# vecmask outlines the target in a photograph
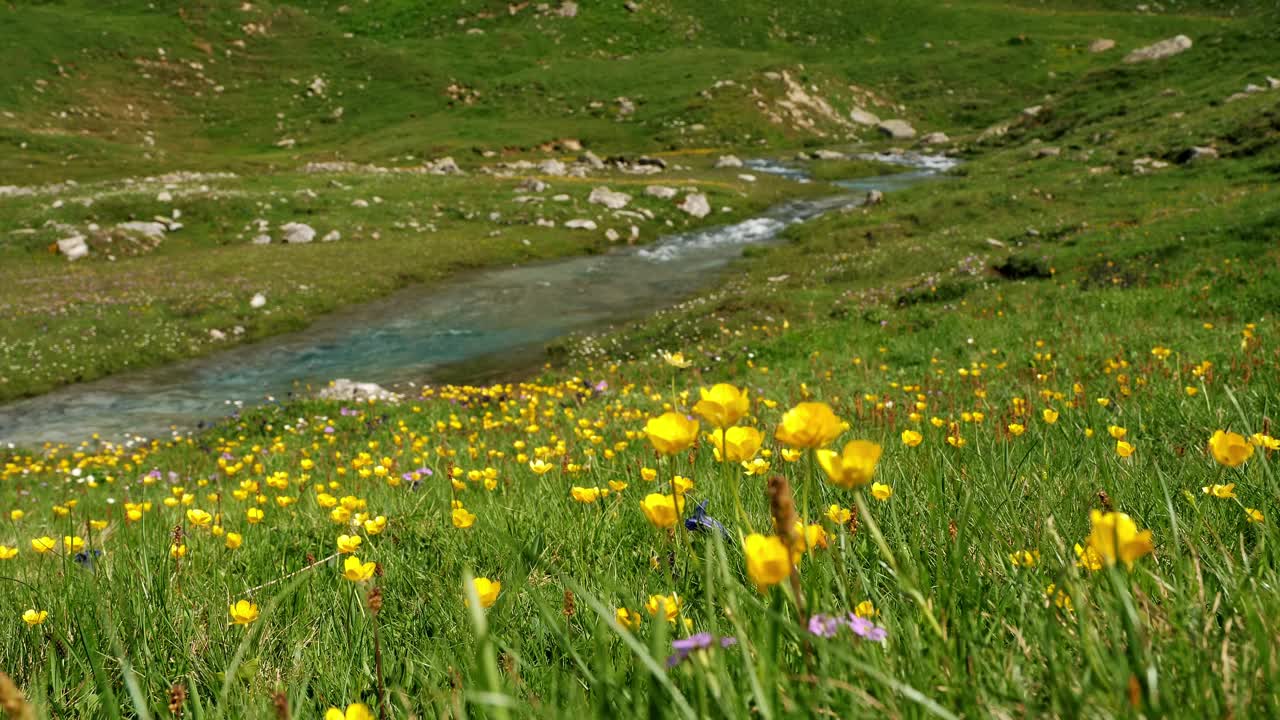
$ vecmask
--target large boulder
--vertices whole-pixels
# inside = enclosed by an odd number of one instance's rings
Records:
[[[567,168],[564,163],[556,159],[548,159],[540,162],[537,167],[540,172],[546,175],[555,176],[564,176],[567,172]]]
[[[689,193],[677,208],[696,218],[703,218],[710,214],[711,208],[709,201],[706,195],[702,193]]]
[[[1193,43],[1191,39],[1184,35],[1179,35],[1145,47],[1133,50],[1124,59],[1125,63],[1135,63],[1162,59],[1179,54],[1191,48]]]
[[[458,166],[455,160],[451,157],[447,156],[424,164],[426,171],[431,174],[438,175],[456,175],[465,174],[463,170]]]
[[[303,244],[312,242],[316,235],[316,231],[310,226],[303,223],[291,222],[281,226],[283,237],[285,242],[291,244]]]
[[[66,257],[69,261],[74,261],[89,255],[89,248],[83,235],[77,234],[66,238],[58,240],[56,244],[60,253]]]
[[[914,138],[916,134],[916,130],[907,122],[899,119],[883,120],[876,128],[885,136],[894,140],[908,140]]]
[[[633,197],[625,193],[610,190],[609,188],[601,186],[593,189],[588,198],[588,202],[594,204],[601,204],[612,210],[622,209],[627,206]]]
[[[856,124],[867,126],[875,126],[880,124],[880,118],[875,114],[861,108],[854,108],[850,113],[850,120]]]
[[[335,380],[327,387],[321,390],[318,395],[321,399],[366,402],[370,400],[376,400],[395,403],[403,399],[402,395],[390,391],[374,383],[358,382],[343,378]]]

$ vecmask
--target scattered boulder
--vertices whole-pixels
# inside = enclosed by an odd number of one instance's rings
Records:
[[[1280,90],[1280,78],[1271,77],[1267,75],[1266,80],[1269,89],[1274,90]]]
[[[601,170],[605,169],[605,163],[601,158],[591,151],[586,151],[579,157],[579,161],[590,167],[592,170]]]
[[[737,157],[733,155],[727,155],[719,157],[714,166],[716,169],[726,168],[738,168],[743,167],[743,162]]]
[[[1211,160],[1218,159],[1219,155],[1218,151],[1214,147],[1200,146],[1193,146],[1181,152],[1176,159],[1179,164],[1191,164],[1207,160]]]
[[[517,186],[516,190],[520,192],[526,192],[539,193],[545,191],[550,187],[548,183],[536,178],[528,178]]]
[[[312,242],[316,235],[316,231],[310,226],[303,223],[291,222],[280,227],[284,235],[284,242],[291,244],[304,244]]]
[[[424,163],[424,168],[429,174],[438,175],[459,175],[465,173],[457,164],[453,158],[447,156],[430,162]]]
[[[575,219],[567,221],[564,225],[565,228],[570,229],[577,229],[593,231],[598,227],[595,221],[588,219]]]
[[[605,234],[606,238],[609,242],[617,242],[621,236],[619,232],[616,229],[611,228],[607,229]]]
[[[629,116],[634,114],[636,108],[634,102],[630,99],[626,97],[619,97],[615,99],[619,109],[617,111],[619,116]]]
[[[259,292],[253,295],[250,301],[250,307],[256,309],[264,307],[267,301],[265,295]]]
[[[1193,44],[1191,39],[1184,35],[1179,35],[1145,47],[1135,49],[1124,58],[1124,62],[1131,64],[1162,59],[1179,54],[1191,48]]]
[[[893,119],[880,122],[876,127],[882,134],[891,139],[896,140],[908,140],[916,137],[916,131],[908,122],[898,119]]]
[[[547,159],[539,163],[537,168],[542,174],[553,176],[563,176],[567,174],[567,169],[564,163],[556,159]]]
[[[820,149],[813,152],[812,157],[817,160],[835,161],[836,160],[844,160],[847,156],[843,153],[836,151],[825,149]]]
[[[678,193],[676,189],[668,186],[656,185],[650,185],[645,188],[645,195],[661,199],[673,199]]]
[[[209,333],[210,339],[214,341],[222,341],[226,340],[226,334],[222,331],[215,328],[210,328]]]
[[[711,208],[707,196],[702,193],[689,193],[677,208],[696,218],[702,218],[710,214]]]
[[[330,400],[341,400],[357,402],[366,402],[370,400],[375,400],[396,403],[402,400],[402,395],[390,391],[375,383],[357,382],[344,378],[335,380],[327,387],[322,389],[318,394],[318,398]]]
[[[757,181],[756,175],[743,173],[736,175],[738,179],[749,183],[753,183]]]
[[[575,18],[578,13],[578,3],[571,0],[564,0],[559,7],[556,12],[560,17],[569,18]]]
[[[129,222],[117,224],[117,229],[133,234],[141,235],[150,239],[159,241],[163,239],[167,230],[166,224],[159,222],[137,221],[131,221]]]
[[[593,189],[588,198],[588,202],[594,204],[601,204],[612,210],[622,209],[627,206],[632,199],[630,195],[621,192],[611,191],[608,187],[601,186]]]
[[[1054,146],[1048,146],[1036,149],[1033,154],[1033,157],[1037,159],[1050,158],[1055,158],[1061,156],[1061,148]]]
[[[864,201],[864,205],[869,206],[879,205],[883,203],[884,199],[884,195],[882,191],[873,189],[866,194]]]
[[[58,240],[56,244],[60,253],[65,256],[70,261],[74,261],[89,255],[89,248],[83,235],[76,234],[69,237]]]
[[[949,136],[942,132],[933,132],[927,134],[921,138],[921,145],[932,145],[945,144],[950,142]]]
[[[358,208],[368,208],[369,204],[367,200],[358,198],[352,201],[352,206]]]
[[[333,242],[337,241],[341,239],[341,232],[335,229],[327,233],[321,238],[321,242]]]
[[[850,120],[856,124],[867,126],[876,126],[880,124],[880,118],[875,114],[860,108],[855,108],[850,111]]]
[[[1090,53],[1103,53],[1116,47],[1116,40],[1104,38],[1100,38],[1093,41],[1088,48]]]
[[[271,235],[263,233],[255,236],[252,240],[252,244],[259,245],[267,245],[271,243],[272,241]]]
[[[162,191],[158,193],[156,199],[158,202],[167,203],[172,201],[173,197],[171,193],[167,191]]]

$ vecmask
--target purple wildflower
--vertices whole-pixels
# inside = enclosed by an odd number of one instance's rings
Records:
[[[675,653],[667,659],[667,667],[674,667],[688,657],[692,652],[709,648],[718,643],[724,649],[737,643],[736,638],[729,636],[721,637],[718,641],[708,632],[703,632],[681,639],[673,640],[672,646]]]
[[[862,617],[850,612],[845,618],[821,614],[816,614],[810,618],[808,629],[811,634],[826,638],[834,637],[838,633],[840,626],[846,626],[858,637],[871,642],[884,642],[887,637],[887,630]]]
[[[808,629],[810,633],[821,637],[828,638],[832,637],[838,632],[841,622],[838,618],[829,615],[819,614],[815,614],[810,618]]]

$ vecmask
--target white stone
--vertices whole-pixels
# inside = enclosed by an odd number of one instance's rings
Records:
[[[60,253],[67,257],[68,261],[74,261],[89,255],[89,249],[83,235],[77,234],[57,241],[57,246]]]
[[[281,229],[284,234],[284,242],[291,244],[303,244],[312,242],[316,235],[316,231],[310,226],[303,223],[291,222],[282,226]]]
[[[716,168],[739,168],[743,166],[743,162],[740,159],[733,155],[726,155],[718,158],[714,166]]]
[[[546,175],[557,176],[563,176],[567,174],[567,169],[564,163],[555,159],[547,159],[539,163],[537,167],[540,172]]]
[[[914,138],[916,134],[915,129],[907,122],[899,119],[883,120],[876,128],[884,135],[895,140],[905,140]]]
[[[167,229],[166,225],[160,222],[130,221],[132,222],[121,223],[116,226],[119,230],[131,233],[141,235],[154,240],[160,240],[164,238]]]
[[[1162,59],[1179,54],[1191,48],[1193,44],[1191,39],[1184,35],[1179,35],[1145,47],[1133,50],[1124,59],[1124,63],[1135,63]]]
[[[943,132],[933,132],[925,135],[920,141],[922,145],[928,145],[945,144],[950,142],[950,138]]]
[[[588,219],[575,219],[566,222],[563,227],[570,229],[596,230],[598,226],[595,221]]]
[[[650,185],[645,188],[645,194],[649,196],[661,199],[669,199],[674,198],[677,194],[677,189],[668,186],[656,185]]]
[[[877,126],[880,122],[880,118],[875,114],[860,108],[855,108],[849,112],[851,121],[857,124],[867,126]]]
[[[401,395],[390,391],[374,383],[357,382],[344,378],[335,380],[327,387],[321,390],[317,395],[322,399],[351,401],[356,402],[366,402],[370,400],[376,400],[395,403],[403,399]]]
[[[321,242],[333,242],[337,241],[341,239],[341,233],[335,229],[327,233],[321,238]]]
[[[250,307],[256,309],[264,307],[267,302],[265,295],[261,293],[255,293],[250,300]]]
[[[1103,38],[1099,38],[1092,42],[1089,47],[1089,52],[1094,53],[1101,53],[1112,49],[1117,45],[1115,40]]]
[[[272,239],[269,234],[259,234],[254,237],[251,242],[256,245],[267,245],[271,243]]]
[[[702,218],[710,214],[711,208],[707,196],[701,193],[691,193],[686,195],[682,203],[678,206],[679,209],[696,218]]]
[[[632,199],[630,195],[621,192],[611,191],[608,187],[601,186],[593,189],[588,198],[588,202],[594,204],[601,204],[610,209],[616,210],[626,207]]]
[[[173,198],[171,193],[167,191],[162,191],[157,194],[156,200],[159,202],[166,203],[171,202]]]

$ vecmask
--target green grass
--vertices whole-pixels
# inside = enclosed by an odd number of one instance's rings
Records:
[[[718,289],[583,343],[566,341],[567,357],[534,381],[488,388],[434,388],[398,406],[309,402],[257,408],[200,435],[125,449],[102,444],[9,451],[0,474],[0,544],[20,551],[0,564],[0,658],[43,717],[167,716],[171,686],[185,686],[184,717],[269,717],[278,692],[297,718],[385,696],[393,717],[1189,716],[1275,716],[1277,584],[1275,452],[1260,448],[1238,469],[1215,464],[1205,446],[1215,429],[1277,435],[1275,313],[1280,285],[1275,178],[1280,162],[1280,94],[1223,101],[1270,70],[1275,28],[1233,6],[1205,3],[1139,16],[1116,3],[924,6],[871,4],[837,23],[811,3],[788,3],[769,25],[743,10],[651,2],[662,17],[585,7],[575,24],[499,15],[483,35],[463,35],[453,6],[354,3],[351,15],[284,13],[279,20],[394,51],[398,43],[459,51],[523,37],[518,52],[477,65],[475,78],[535,74],[518,53],[569,47],[556,62],[606,70],[552,92],[594,94],[634,62],[596,63],[603,53],[669,52],[672,58],[810,58],[806,72],[840,72],[908,104],[919,127],[945,130],[965,145],[966,163],[950,178],[889,195],[882,206],[832,214],[791,230],[782,244],[752,249]],[[371,238],[323,246],[250,248],[208,229],[220,220],[233,232],[264,211],[254,203],[312,184],[289,170],[236,182],[247,197],[199,204],[180,241],[124,263],[170,275],[192,257],[219,269],[210,289],[249,279],[314,285],[327,308],[390,288],[415,239],[386,233],[365,258],[378,282],[352,287],[332,269]],[[758,477],[715,461],[709,439],[673,456],[657,456],[641,428],[667,408],[690,411],[700,389],[720,381],[746,388],[773,468]],[[830,484],[810,453],[791,464],[773,435],[784,410],[805,399],[825,400],[850,425],[837,440],[872,439],[885,449],[874,478],[894,489],[887,502]],[[801,517],[824,527],[828,546],[807,551],[790,582],[759,592],[746,572],[742,536],[773,528],[764,477],[787,477]],[[481,213],[509,209],[507,187],[469,179],[342,179],[386,198],[390,222],[412,218],[411,199],[440,194]],[[1091,510],[1121,510],[1151,532],[1155,551],[1127,568],[1081,569],[1074,546],[1088,544]],[[625,147],[658,148],[657,120],[706,110],[651,70],[636,127],[602,118],[576,124]],[[669,492],[674,474],[692,478],[685,515],[702,502],[728,533],[656,529],[638,507],[647,492]],[[884,644],[806,632],[809,613],[846,613],[868,600],[888,634]],[[501,242],[476,246],[473,223],[443,217],[432,247],[459,247],[454,263],[524,260]],[[463,109],[477,122],[437,137],[534,137],[539,125],[496,104]],[[1120,66],[1120,50],[1197,27],[1194,50],[1160,65]],[[378,535],[334,521],[317,493],[356,497],[389,523]],[[351,530],[364,536],[360,557],[381,570],[364,585],[343,579],[334,538]],[[734,647],[702,651],[667,670],[671,639],[698,632],[738,638]],[[88,569],[60,552],[37,556],[31,539],[77,535],[102,553]],[[357,222],[339,192],[313,185],[315,214],[345,231]],[[45,239],[4,250],[25,265],[12,277],[59,277],[57,259],[34,256]],[[1188,146],[1213,144],[1221,159],[1138,173],[1134,159],[1174,160]],[[465,578],[500,580],[503,592],[487,611],[466,607]],[[982,129],[1036,103],[1046,109],[993,141],[973,142]],[[648,617],[648,596],[674,592],[684,601],[676,624]],[[245,540],[236,551],[186,516],[203,509]],[[699,29],[687,47],[668,48],[653,24],[685,29],[693,16]],[[248,627],[229,626],[228,603],[252,599],[263,613]],[[83,337],[91,321],[77,315],[48,321],[52,337]],[[362,152],[406,152],[368,122]],[[72,267],[116,299],[106,262]],[[190,314],[234,323],[232,294]],[[626,482],[597,503],[574,502],[571,487],[607,487]],[[1116,37],[1122,49],[1100,58],[1082,50],[1094,36]],[[730,181],[735,172],[710,172],[712,154],[696,162],[689,178]],[[119,33],[170,20],[120,2],[137,14]],[[823,519],[831,504],[858,510],[856,526]],[[822,139],[778,136],[769,146],[781,154]],[[828,52],[855,40],[881,50],[873,56]],[[590,250],[548,233],[534,248]],[[452,501],[477,515],[472,528],[454,527]],[[50,611],[45,624],[28,628],[19,617],[28,608]],[[187,555],[169,558],[175,527],[183,527]],[[676,370],[657,355],[680,350],[692,366]],[[1201,488],[1230,482],[1237,499],[1218,499]],[[153,503],[137,522],[126,519],[125,502]],[[618,607],[641,613],[636,629],[617,624]],[[554,468],[538,476],[522,456],[545,456]],[[376,621],[365,600],[375,586],[384,602]],[[1137,449],[1120,458],[1111,426]],[[1021,550],[1039,553],[1033,568],[1010,561]],[[490,134],[520,119],[524,136]],[[1044,144],[1062,148],[1058,158],[1034,159]],[[924,435],[913,449],[899,439],[908,428]],[[768,201],[771,185],[734,205]],[[497,471],[492,489],[468,471]],[[35,313],[47,301],[11,294]],[[206,21],[235,15],[208,4]],[[430,467],[418,484],[397,478]]]

